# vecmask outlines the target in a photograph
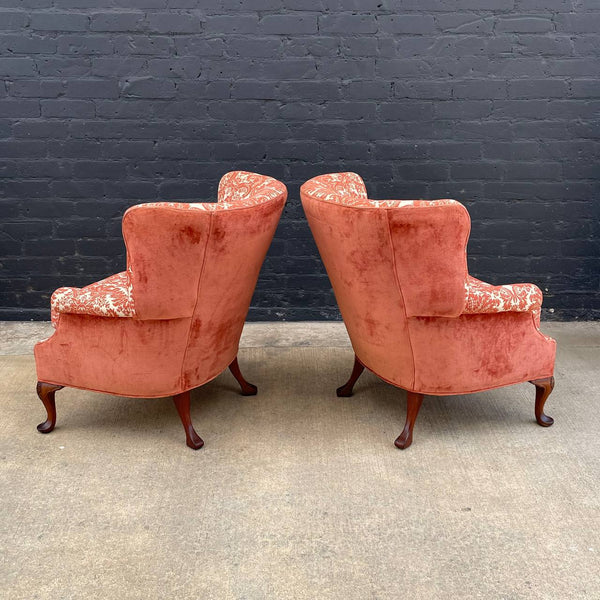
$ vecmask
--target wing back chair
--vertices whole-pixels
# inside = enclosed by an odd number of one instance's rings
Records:
[[[397,447],[406,448],[411,444],[413,427],[425,394],[450,395],[471,393],[531,380],[536,387],[535,415],[540,426],[550,426],[554,421],[543,412],[544,404],[553,387],[555,341],[543,335],[539,329],[542,294],[536,286],[527,283],[499,286],[490,285],[470,276],[467,270],[466,247],[470,229],[470,217],[465,207],[455,200],[369,201],[362,179],[355,173],[337,173],[319,176],[308,181],[301,188],[302,203],[332,286],[355,353],[355,365],[349,381],[337,390],[338,396],[350,396],[355,382],[365,367],[386,381],[407,391],[407,416],[405,428],[395,442]]]
[[[34,349],[38,377],[37,392],[47,411],[47,420],[37,427],[41,433],[50,433],[56,422],[55,392],[65,386],[133,397],[160,397],[172,395],[186,433],[187,445],[195,449],[204,445],[190,421],[190,390],[213,379],[228,366],[240,384],[244,395],[256,394],[256,387],[243,380],[237,361],[238,344],[260,269],[276,228],[287,197],[286,187],[277,180],[257,174],[238,171],[225,174],[219,185],[217,203],[190,203],[162,202],[137,205],[128,209],[123,218],[123,234],[127,250],[127,270],[83,288],[59,288],[51,297],[51,315],[56,331],[50,338],[37,344]]]

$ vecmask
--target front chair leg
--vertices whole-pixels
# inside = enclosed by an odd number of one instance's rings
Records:
[[[63,388],[64,386],[57,385],[39,381],[38,380],[36,390],[38,395],[45,407],[47,412],[47,420],[37,426],[37,430],[41,433],[49,433],[54,429],[56,421],[55,392]]]
[[[241,372],[239,366],[237,356],[236,357],[229,366],[231,372],[240,385],[241,389],[241,394],[245,396],[257,395],[257,386],[254,385],[246,381]]]
[[[190,414],[190,391],[186,391],[173,397],[174,403],[179,415],[186,434],[186,442],[187,446],[195,450],[200,449],[205,444],[196,432],[192,424]]]
[[[423,401],[424,395],[422,394],[407,391],[407,413],[405,427],[394,443],[397,448],[404,449],[408,448],[412,442],[413,427],[417,417]]]
[[[349,379],[344,385],[337,388],[336,393],[338,397],[348,397],[352,396],[353,392],[353,388],[356,382],[362,373],[365,367],[361,364],[355,355],[355,359],[353,369]]]
[[[550,377],[544,379],[532,380],[531,382],[536,388],[535,413],[537,422],[540,426],[547,427],[553,425],[554,421],[553,419],[544,413],[544,406],[546,401],[553,389],[554,385],[554,377]]]

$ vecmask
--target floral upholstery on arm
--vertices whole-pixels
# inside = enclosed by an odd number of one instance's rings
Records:
[[[533,284],[527,283],[495,286],[479,280],[469,275],[466,282],[466,307],[463,314],[475,314],[509,312],[533,312],[537,327],[539,327],[541,309],[543,298],[541,290]]]
[[[124,271],[82,288],[63,287],[56,290],[53,294],[51,300],[51,318],[54,328],[58,323],[60,313],[71,313],[92,315],[106,317],[135,317],[135,310],[133,296],[133,291],[128,272]]]

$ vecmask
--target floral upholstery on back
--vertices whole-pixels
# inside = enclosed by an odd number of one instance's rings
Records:
[[[152,207],[164,207],[193,210],[214,211],[242,208],[253,206],[276,199],[286,192],[285,186],[278,181],[270,177],[243,171],[232,171],[223,176],[219,184],[218,193],[218,202],[189,203],[181,202],[163,202],[145,203],[131,207],[127,210],[135,210],[139,207],[147,208]]]
[[[305,192],[316,198],[321,200],[354,206],[368,206],[369,202],[367,196],[366,188],[362,179],[358,174],[350,172],[338,173],[328,174],[313,178],[307,182],[302,186]]]
[[[434,206],[452,204],[459,204],[454,200],[449,199],[435,200],[372,200],[368,198],[364,181],[358,174],[351,172],[345,172],[322,175],[314,178],[304,184],[303,188],[306,193],[321,200],[338,203],[350,206],[384,208],[404,208]]]
[[[221,208],[228,208],[241,205],[246,206],[250,206],[275,199],[281,195],[285,190],[281,183],[270,177],[243,171],[233,171],[226,174],[221,178],[218,189],[218,203]]]

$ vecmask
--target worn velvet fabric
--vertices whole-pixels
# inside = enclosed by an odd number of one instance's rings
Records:
[[[123,233],[127,248],[127,271],[82,289],[62,288],[55,293],[52,305],[56,330],[53,336],[34,347],[38,380],[55,384],[129,396],[156,397],[181,393],[213,379],[235,359],[244,322],[262,263],[272,239],[287,197],[285,185],[271,178],[244,172],[234,172],[224,177],[219,189],[219,202],[210,204],[154,203],[132,207],[123,218]]]
[[[555,342],[541,333],[538,328],[542,292],[532,284],[492,286],[471,277],[467,271],[466,250],[471,220],[465,207],[454,200],[424,201],[373,201],[368,199],[361,178],[353,172],[320,176],[305,183],[301,189],[302,203],[332,286],[357,357],[365,366],[387,381],[410,391],[440,395],[467,393],[552,376],[554,367]]]

